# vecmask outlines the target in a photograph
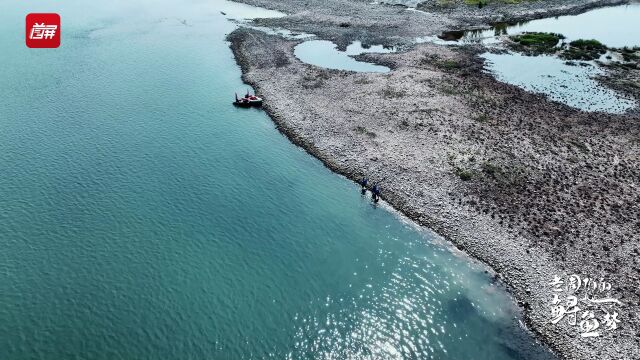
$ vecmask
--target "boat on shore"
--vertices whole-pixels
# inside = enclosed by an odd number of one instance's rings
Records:
[[[251,95],[248,91],[247,94],[242,98],[238,98],[238,94],[235,94],[235,100],[233,103],[234,106],[246,108],[253,107],[258,107],[262,106],[263,101],[262,98],[258,97],[254,94],[255,95]]]

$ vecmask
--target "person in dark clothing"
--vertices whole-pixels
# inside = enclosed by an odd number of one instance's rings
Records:
[[[377,203],[379,201],[379,197],[381,192],[377,184],[374,184],[374,185],[371,190],[372,194],[372,197],[373,201]]]
[[[361,193],[363,196],[366,192],[368,183],[368,179],[365,177],[364,177],[360,180],[359,184],[360,184],[362,188],[361,189]]]

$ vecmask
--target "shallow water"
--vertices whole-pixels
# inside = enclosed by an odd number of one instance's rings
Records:
[[[105,3],[61,1],[14,2],[4,10],[0,39],[8,51],[0,52],[0,206],[0,359],[274,359],[371,358],[498,359],[545,359],[551,356],[519,326],[518,314],[506,292],[492,283],[480,266],[442,244],[432,233],[417,229],[383,205],[374,208],[353,183],[328,171],[321,163],[287,141],[263,112],[231,107],[232,93],[246,90],[224,36],[235,28],[219,11],[230,4],[213,1],[165,2],[123,1]],[[28,50],[23,43],[25,13],[57,11],[64,22],[61,48]]]
[[[597,82],[594,77],[604,72],[591,64],[587,66],[573,65],[567,65],[565,61],[553,56],[527,56],[515,53],[499,54],[485,53],[480,56],[487,60],[486,68],[497,76],[499,80],[518,86],[533,92],[542,93],[554,100],[585,111],[600,111],[614,113],[622,113],[636,106],[636,102],[629,99],[621,98],[619,94]]]
[[[389,72],[390,68],[383,66],[356,60],[352,56],[359,55],[365,53],[386,53],[393,52],[393,49],[386,48],[381,45],[375,45],[367,48],[363,47],[361,42],[357,41],[349,45],[345,51],[339,51],[337,47],[333,42],[324,40],[310,40],[297,45],[294,50],[295,56],[302,61],[309,64],[330,69],[354,71],[359,72]]]
[[[305,40],[315,38],[315,35],[312,34],[295,32],[285,29],[281,28],[272,28],[260,26],[257,26],[247,23],[240,24],[244,27],[260,31],[270,35],[276,35],[283,38],[291,40]]]
[[[495,42],[494,36],[512,35],[524,32],[549,32],[562,34],[570,41],[580,39],[595,39],[610,47],[640,46],[640,27],[638,22],[640,18],[640,3],[632,3],[630,4],[596,9],[577,15],[555,17],[536,20],[511,25],[507,24],[498,25],[488,30],[478,31],[454,32],[448,33],[452,37],[464,42]]]
[[[585,111],[599,111],[613,113],[623,113],[637,106],[637,102],[626,98],[595,80],[598,75],[605,73],[592,62],[573,62],[579,64],[585,64],[589,66],[573,66],[554,56],[526,56],[515,53],[492,54],[486,53],[481,56],[488,60],[486,68],[500,80],[534,92],[542,93],[554,100]],[[543,19],[512,25],[503,25],[482,31],[454,31],[442,34],[439,39],[427,38],[426,41],[450,44],[480,42],[490,46],[500,44],[500,36],[528,32],[549,32],[560,33],[566,36],[566,42],[578,39],[596,39],[611,47],[640,46],[640,27],[636,24],[640,16],[640,3],[633,4],[592,10],[579,15]]]
[[[215,7],[225,18],[242,21],[248,21],[255,18],[277,18],[286,16],[286,14],[279,11],[260,8],[255,7],[241,3],[239,3],[228,1],[217,1]]]

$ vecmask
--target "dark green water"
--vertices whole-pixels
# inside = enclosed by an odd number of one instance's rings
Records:
[[[15,1],[4,5],[0,23],[0,254],[0,359],[324,359],[537,359],[550,357],[519,325],[511,300],[471,261],[450,251],[431,234],[417,229],[383,207],[373,208],[350,181],[335,175],[279,134],[264,112],[230,107],[232,93],[246,90],[224,37],[234,26],[219,14],[222,2],[127,2]],[[30,12],[58,12],[64,25],[61,49],[27,49],[24,44],[24,16]]]

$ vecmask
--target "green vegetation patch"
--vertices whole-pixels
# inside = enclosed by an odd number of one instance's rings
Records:
[[[593,39],[580,39],[569,42],[568,44],[563,41],[565,38],[562,34],[539,32],[528,32],[517,35],[510,36],[510,39],[514,42],[510,45],[517,51],[523,52],[529,55],[554,54],[567,61],[568,65],[575,65],[575,61],[589,61],[598,60],[609,51],[613,53],[618,53],[624,61],[624,63],[608,66],[620,66],[632,69],[638,68],[640,64],[640,47],[609,48],[597,40]],[[612,60],[611,55],[606,58]],[[562,45],[558,46],[561,41]]]
[[[488,4],[488,1],[486,0],[464,0],[465,4],[470,5],[484,6]]]
[[[561,57],[568,60],[579,60],[588,61],[598,59],[602,55],[606,53],[608,49],[607,46],[594,39],[587,40],[583,39],[579,39],[571,42],[570,41],[568,49],[562,52]]]
[[[437,62],[437,66],[442,69],[449,70],[453,70],[461,68],[462,66],[458,61],[452,60],[448,59],[450,60],[446,60]]]
[[[521,45],[527,47],[535,48],[535,50],[548,52],[552,50],[561,40],[565,38],[562,34],[551,33],[537,32],[528,32],[518,35],[511,36],[511,40],[512,40]]]
[[[582,39],[581,39],[570,42],[570,46],[573,47],[586,50],[606,50],[607,48],[606,46],[598,41],[593,39],[588,40]]]

